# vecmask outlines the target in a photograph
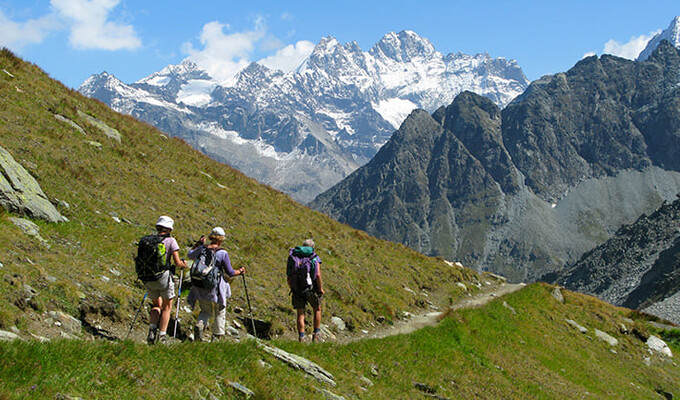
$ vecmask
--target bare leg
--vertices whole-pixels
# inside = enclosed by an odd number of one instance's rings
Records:
[[[304,338],[305,326],[305,310],[303,309],[298,309],[297,312],[297,326],[300,342]]]
[[[315,331],[316,331],[320,328],[321,318],[321,308],[319,305],[319,307],[313,310],[313,326]]]
[[[170,317],[172,305],[172,299],[162,299],[161,312],[160,316],[159,331],[162,332],[166,332]]]
[[[155,325],[157,326],[159,321],[159,317],[161,313],[161,310],[162,298],[160,297],[157,298],[152,300],[152,304],[153,306],[150,312],[150,323],[151,325]]]

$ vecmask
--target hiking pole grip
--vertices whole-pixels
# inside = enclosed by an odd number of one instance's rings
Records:
[[[253,336],[257,338],[257,335],[254,320],[250,301],[246,282],[245,274],[241,274],[241,275],[243,279],[244,288],[246,296],[251,321],[252,325],[253,332]]]

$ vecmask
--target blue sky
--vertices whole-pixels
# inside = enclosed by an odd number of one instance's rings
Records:
[[[249,62],[265,60],[265,65],[286,70],[294,67],[323,36],[333,36],[343,43],[355,40],[366,52],[387,32],[409,29],[430,40],[437,50],[443,53],[460,52],[470,54],[487,52],[492,56],[517,60],[529,79],[567,70],[585,55],[608,53],[632,57],[656,31],[663,30],[680,11],[678,0],[627,1],[593,0],[549,1],[510,0],[506,1],[356,1],[278,1],[94,0],[0,0],[0,46],[7,47],[26,60],[35,63],[52,77],[71,87],[77,87],[92,74],[108,71],[127,83],[132,83],[170,64],[177,64],[189,57],[220,78],[225,78]]]

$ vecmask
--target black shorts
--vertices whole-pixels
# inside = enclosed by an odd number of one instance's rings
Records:
[[[300,293],[292,292],[292,305],[296,310],[305,309],[306,304],[309,304],[312,309],[318,309],[322,302],[322,294],[316,292],[312,290],[310,290]]]

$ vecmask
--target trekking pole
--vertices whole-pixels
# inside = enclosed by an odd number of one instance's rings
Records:
[[[147,294],[149,293],[145,293],[139,308],[138,309],[134,317],[131,325],[125,339],[126,340],[128,339],[131,332],[138,316],[138,315],[142,308],[147,297]]]
[[[176,335],[178,319],[180,305],[181,299],[181,292],[183,277],[183,269],[181,269],[180,274],[178,293],[177,302],[177,308],[176,312],[174,328],[173,335],[174,340],[176,340]]]
[[[253,336],[257,337],[255,325],[253,317],[251,305],[249,297],[248,292],[246,281],[245,274],[242,274],[242,275],[244,286],[247,302],[249,308],[249,312],[252,325],[253,332]]]

